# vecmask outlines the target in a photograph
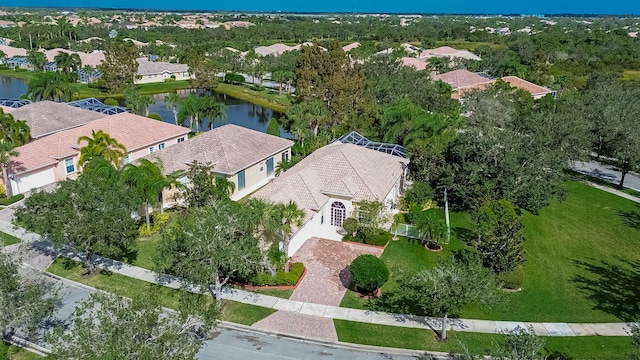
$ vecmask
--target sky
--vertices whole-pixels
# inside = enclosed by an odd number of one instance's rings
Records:
[[[458,0],[454,1],[440,0],[325,0],[245,0],[241,1],[233,0],[222,1],[196,0],[185,2],[170,0],[111,0],[91,2],[86,0],[0,0],[0,6],[96,7],[177,10],[217,10],[307,12],[351,12],[388,13],[441,13],[464,14],[618,14],[640,14],[640,0],[613,0],[607,1],[579,0],[539,0],[533,1],[511,0]]]

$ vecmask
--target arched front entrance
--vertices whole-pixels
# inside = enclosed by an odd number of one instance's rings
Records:
[[[338,201],[335,202],[331,204],[331,225],[333,226],[342,227],[342,225],[346,215],[346,208],[344,204]]]

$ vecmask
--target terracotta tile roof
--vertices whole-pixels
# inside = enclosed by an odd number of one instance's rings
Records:
[[[415,69],[420,71],[426,69],[427,65],[427,63],[421,60],[411,57],[402,57],[400,60],[404,66],[409,66],[415,68]]]
[[[184,72],[188,72],[188,65],[184,64],[177,64],[165,62],[152,62],[145,58],[139,58],[135,60],[139,63],[138,70],[139,75],[161,74],[164,72],[175,73]]]
[[[481,60],[481,58],[474,54],[466,50],[458,50],[447,46],[444,46],[433,49],[428,49],[421,52],[417,57],[424,60],[432,57],[436,57],[463,58],[475,60]]]
[[[105,57],[104,53],[98,52],[92,53],[76,52],[65,49],[59,48],[48,50],[44,52],[49,62],[50,61],[54,61],[55,56],[60,52],[64,52],[70,54],[77,53],[81,60],[83,66],[87,65],[95,67],[104,61]]]
[[[513,87],[520,88],[525,90],[531,93],[534,98],[541,97],[547,94],[553,93],[554,91],[545,87],[540,86],[527,81],[518,77],[514,76],[506,76],[501,79],[508,83]]]
[[[359,47],[361,45],[359,42],[355,42],[342,47],[343,51],[348,52],[353,49]]]
[[[27,50],[25,49],[4,45],[0,45],[0,51],[1,51],[5,53],[7,58],[13,57],[16,56],[26,56]]]
[[[301,207],[308,211],[316,211],[322,207],[329,198],[329,194],[351,196],[354,202],[365,200],[381,200],[387,195],[403,172],[401,163],[409,163],[406,159],[347,143],[334,142],[314,152],[292,168],[255,193],[254,197],[277,203],[295,202]]]
[[[145,157],[151,160],[158,159],[162,162],[165,173],[170,173],[177,170],[187,170],[188,164],[196,160],[203,163],[214,163],[214,171],[226,175],[232,175],[273,155],[283,151],[293,145],[292,141],[267,134],[232,124],[227,124],[219,127],[162,150]]]
[[[49,101],[38,101],[10,111],[16,120],[26,120],[31,130],[31,136],[35,139],[61,131],[80,126],[104,117],[106,116],[100,113],[71,106],[65,103],[60,103]]]
[[[464,69],[460,69],[441,74],[435,75],[431,78],[435,81],[440,80],[444,82],[449,84],[455,90],[461,88],[479,87],[482,85],[486,86],[496,81],[494,81]]]
[[[128,113],[122,113],[115,115],[107,116],[76,128],[58,132],[34,141],[18,148],[19,155],[10,163],[10,172],[15,174],[38,169],[55,164],[60,160],[77,154],[82,144],[77,143],[79,137],[84,135],[91,136],[92,130],[102,130],[122,144],[131,152],[161,141],[187,134],[189,129],[179,126]]]

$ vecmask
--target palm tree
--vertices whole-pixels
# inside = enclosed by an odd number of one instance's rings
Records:
[[[26,96],[33,101],[44,100],[59,101],[70,101],[74,92],[69,83],[68,79],[62,74],[55,72],[45,72],[36,75],[36,77],[29,81]]]
[[[287,204],[278,204],[277,207],[281,221],[281,226],[284,252],[286,257],[285,268],[285,272],[289,272],[290,268],[289,245],[291,234],[293,227],[300,227],[305,214],[304,210],[300,209],[296,203],[290,200]]]
[[[82,63],[80,58],[77,53],[70,53],[65,52],[61,51],[53,58],[57,66],[58,70],[66,74],[70,77],[78,71],[81,67]]]
[[[19,152],[15,149],[15,145],[9,142],[4,141],[0,143],[0,166],[2,170],[2,175],[6,190],[7,197],[11,197],[13,195],[11,185],[8,178],[8,170],[9,164],[13,158],[18,156]]]
[[[15,147],[21,146],[27,143],[31,140],[30,129],[25,120],[15,120],[12,114],[4,113],[0,108],[0,141],[7,141],[12,143]]]
[[[155,207],[158,202],[158,196],[165,189],[175,184],[182,173],[175,172],[167,176],[163,175],[162,165],[143,158],[139,160],[139,165],[127,164],[123,169],[124,178],[130,186],[137,190],[143,200],[143,206],[145,210],[145,214],[147,230],[150,230],[150,219],[149,206]],[[160,208],[163,212],[163,205],[161,200]]]
[[[141,95],[137,88],[132,86],[124,90],[125,105],[138,115],[149,116],[149,105],[155,104],[155,101],[153,97],[146,95]]]
[[[206,96],[204,97],[199,97],[193,94],[192,94],[181,101],[179,110],[177,114],[177,121],[179,125],[184,125],[187,118],[190,118],[190,126],[192,131],[196,132],[200,129],[201,125],[205,118],[209,118],[209,126],[212,130],[214,121],[217,117],[226,121],[226,114],[225,105],[216,101],[215,98]]]
[[[78,138],[78,144],[86,140],[87,144],[80,149],[80,156],[78,163],[82,166],[90,159],[97,156],[102,157],[111,162],[116,168],[120,168],[122,161],[127,154],[127,150],[125,146],[121,144],[115,139],[105,132],[101,130],[96,131],[92,129],[92,133],[91,137],[87,136],[82,136]]]
[[[166,105],[167,110],[171,111],[173,113],[176,124],[178,123],[178,106],[181,102],[182,99],[179,97],[177,93],[171,93],[167,95],[166,95],[164,99],[164,101]]]

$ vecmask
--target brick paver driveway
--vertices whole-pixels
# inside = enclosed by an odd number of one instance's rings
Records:
[[[293,262],[303,262],[307,270],[307,274],[289,299],[312,303],[335,306],[339,305],[350,283],[350,275],[346,267],[360,254],[372,254],[379,257],[383,252],[382,248],[371,247],[348,242],[341,242],[316,238],[311,238],[297,251],[293,258]]]
[[[335,306],[339,306],[350,282],[350,275],[346,268],[359,254],[372,254],[379,257],[384,250],[378,248],[365,246],[347,242],[341,242],[316,238],[311,238],[298,250],[293,259],[294,262],[303,262],[307,271],[306,275],[300,284],[294,291],[290,299],[305,302]],[[257,328],[300,336],[307,336],[332,341],[337,341],[337,335],[333,324],[333,320],[325,318],[283,311],[279,311],[252,325]]]

